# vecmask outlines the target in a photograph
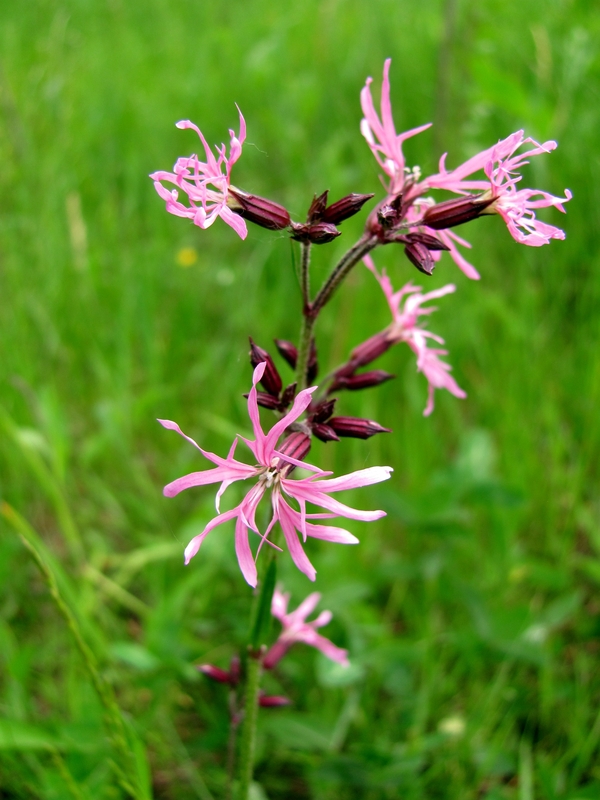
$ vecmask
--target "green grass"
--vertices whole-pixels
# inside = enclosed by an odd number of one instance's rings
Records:
[[[225,140],[241,106],[248,125],[248,143],[235,170],[235,184],[283,203],[300,218],[315,192],[379,191],[378,170],[358,131],[360,90],[368,74],[379,84],[384,57],[392,56],[392,93],[398,129],[434,121],[436,127],[406,145],[408,162],[431,171],[443,149],[451,166],[521,127],[537,139],[556,138],[558,151],[532,164],[526,180],[559,195],[566,186],[575,193],[566,217],[548,217],[567,230],[567,240],[537,249],[517,246],[497,217],[473,222],[466,231],[482,281],[467,282],[451,262],[441,263],[427,287],[454,281],[459,291],[440,302],[431,327],[445,337],[464,402],[438,391],[434,416],[422,418],[426,389],[410,353],[393,350],[380,363],[399,377],[378,390],[345,399],[344,411],[372,417],[395,431],[372,441],[314,446],[311,461],[342,471],[379,463],[395,466],[391,482],[356,494],[356,504],[389,511],[384,522],[354,527],[360,547],[311,546],[324,606],[336,615],[326,633],[350,650],[353,669],[341,675],[309,648],[292,650],[268,688],[293,698],[291,709],[262,712],[256,778],[269,798],[389,800],[585,800],[599,797],[600,423],[598,228],[600,206],[598,13],[591,2],[567,0],[480,3],[332,0],[305,3],[96,0],[6,2],[0,7],[0,496],[38,532],[83,634],[124,711],[141,775],[148,759],[154,798],[223,797],[227,732],[227,692],[198,675],[191,665],[208,661],[224,666],[247,634],[250,591],[237,570],[231,531],[214,532],[189,567],[182,567],[182,546],[213,514],[213,493],[207,488],[165,500],[160,488],[182,472],[205,468],[192,449],[158,426],[156,417],[174,419],[208,449],[225,454],[234,432],[249,427],[242,395],[250,385],[247,336],[268,347],[272,337],[298,338],[299,294],[292,247],[285,238],[253,228],[244,244],[222,223],[205,232],[166,213],[147,176],[197,147],[192,133],[175,130],[174,121],[191,117],[214,143]],[[0,798],[126,798],[113,776],[103,710],[79,654],[34,562],[4,516],[0,521]],[[325,370],[387,319],[387,311],[370,277],[358,269],[318,323],[321,362]],[[344,223],[344,236],[315,255],[315,281],[360,231],[362,218]],[[400,251],[385,248],[377,259],[397,283],[418,277]],[[296,604],[313,588],[285,559],[280,570]],[[177,265],[177,252],[193,246],[199,258],[188,270]]]

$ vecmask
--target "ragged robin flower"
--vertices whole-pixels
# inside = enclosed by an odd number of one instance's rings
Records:
[[[368,269],[374,274],[387,300],[392,316],[392,322],[385,332],[388,341],[393,344],[405,341],[417,356],[417,369],[424,374],[428,382],[428,400],[423,414],[428,417],[434,409],[434,389],[444,388],[458,398],[465,398],[466,394],[458,385],[450,373],[451,367],[440,358],[447,354],[447,350],[428,347],[428,339],[443,345],[445,340],[418,324],[420,317],[435,312],[435,307],[423,308],[424,303],[455,291],[455,286],[450,284],[422,295],[420,288],[409,283],[395,293],[390,280],[384,271],[381,275],[377,270],[371,257],[367,255],[363,260]]]
[[[248,234],[245,220],[228,207],[228,194],[231,181],[231,168],[240,157],[246,134],[245,120],[238,107],[240,125],[239,134],[230,129],[230,148],[228,157],[225,144],[216,147],[217,159],[213,154],[203,134],[195,124],[188,120],[178,122],[177,127],[181,129],[191,128],[198,134],[205,152],[205,161],[200,160],[196,154],[178,158],[172,172],[158,171],[150,175],[154,182],[155,189],[161,198],[166,201],[166,210],[174,215],[191,219],[198,226],[203,229],[209,228],[219,216],[244,240]],[[180,190],[187,195],[190,205],[188,206],[178,200]],[[169,190],[162,185],[161,180],[173,184],[178,188]]]
[[[239,565],[246,581],[253,587],[257,585],[257,568],[248,537],[251,530],[261,538],[256,555],[264,543],[277,547],[268,538],[277,522],[280,526],[294,564],[313,581],[317,572],[304,552],[302,544],[309,537],[345,544],[357,544],[357,538],[343,528],[316,524],[311,520],[341,517],[364,521],[373,521],[386,515],[384,511],[363,511],[352,508],[329,496],[333,493],[374,484],[388,479],[392,471],[391,467],[373,467],[360,470],[336,478],[286,452],[285,441],[278,447],[278,443],[285,432],[307,410],[316,387],[306,389],[298,393],[290,410],[265,435],[261,426],[257,401],[257,387],[267,365],[263,361],[254,368],[252,388],[248,396],[248,411],[256,439],[243,439],[254,457],[255,463],[251,465],[238,461],[234,456],[238,439],[234,441],[226,459],[201,449],[194,440],[184,434],[176,423],[166,420],[158,420],[164,427],[178,432],[198,449],[202,455],[216,465],[213,469],[188,474],[167,485],[163,493],[170,498],[187,488],[221,482],[216,498],[217,515],[190,542],[184,551],[186,564],[195,556],[208,533],[219,525],[235,519],[235,547]],[[220,512],[220,498],[233,482],[250,479],[254,481],[241,503],[228,511]],[[256,522],[257,507],[265,495],[270,495],[273,516],[262,534]],[[309,477],[293,479],[290,474],[296,466],[312,473]],[[306,509],[309,503],[325,510],[313,514]],[[302,433],[294,433],[293,437],[303,437]]]

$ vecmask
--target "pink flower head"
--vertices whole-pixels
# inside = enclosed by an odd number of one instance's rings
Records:
[[[417,369],[424,374],[428,382],[428,400],[423,415],[428,417],[434,409],[434,389],[444,388],[458,398],[465,398],[466,394],[458,385],[450,373],[451,367],[439,358],[447,354],[446,350],[428,347],[428,338],[444,345],[442,338],[419,326],[418,321],[420,316],[431,314],[436,307],[422,308],[425,302],[455,292],[455,286],[451,284],[421,295],[420,288],[409,283],[394,293],[389,277],[384,272],[378,274],[371,256],[365,256],[363,260],[368,269],[374,274],[380,285],[388,302],[393,321],[387,330],[388,339],[393,343],[406,342],[417,356]]]
[[[490,192],[495,199],[487,208],[485,213],[497,213],[502,216],[515,241],[532,246],[539,246],[549,243],[551,239],[565,239],[565,234],[561,229],[537,220],[534,209],[553,206],[565,214],[563,203],[571,199],[572,193],[567,189],[563,199],[540,190],[524,189],[518,190],[517,185],[522,178],[518,171],[529,162],[528,157],[551,152],[558,146],[552,140],[541,144],[529,137],[525,138],[521,129],[494,146],[476,155],[454,170],[448,172],[445,168],[445,154],[440,161],[440,173],[424,180],[417,188],[422,192],[434,187],[462,194],[477,191]],[[465,180],[480,169],[484,171],[488,179]],[[528,143],[534,146],[524,152],[514,155],[517,150]]]
[[[362,511],[352,508],[329,496],[333,492],[370,485],[388,479],[392,471],[391,467],[372,467],[335,478],[325,477],[331,474],[277,450],[277,444],[282,435],[306,410],[316,387],[306,389],[298,393],[290,410],[265,434],[261,428],[257,399],[257,385],[263,376],[266,364],[262,362],[255,367],[252,388],[248,396],[248,411],[255,435],[253,441],[241,437],[251,451],[256,464],[249,465],[234,459],[238,439],[234,440],[227,458],[222,458],[201,448],[172,421],[158,420],[165,428],[177,431],[195,446],[205,457],[216,465],[213,469],[187,474],[164,487],[164,494],[170,498],[187,488],[221,482],[216,498],[217,516],[208,523],[202,532],[192,539],[185,550],[186,565],[196,555],[206,535],[221,523],[236,519],[235,544],[238,561],[245,579],[253,587],[257,582],[257,571],[249,540],[250,529],[262,537],[258,551],[264,542],[274,546],[267,537],[278,521],[295,565],[313,581],[317,572],[308,559],[298,537],[299,532],[303,541],[310,537],[338,543],[353,544],[359,540],[343,528],[313,524],[312,519],[330,519],[338,516],[370,522],[385,516],[385,511]],[[220,513],[219,502],[225,490],[235,481],[256,479],[240,504],[228,511]],[[271,496],[272,517],[264,534],[260,534],[255,518],[258,505],[268,490]],[[293,467],[299,467],[314,473],[307,478],[291,479],[288,475]],[[326,512],[307,513],[307,503],[319,506]],[[296,508],[289,504],[286,496],[294,501]]]
[[[390,98],[389,68],[392,60],[388,59],[384,62],[383,79],[381,94],[381,120],[375,110],[370,89],[372,78],[367,78],[366,84],[361,93],[361,105],[364,116],[361,122],[360,129],[370,148],[381,167],[391,180],[389,190],[390,194],[396,194],[403,190],[406,174],[405,160],[402,151],[402,143],[407,139],[429,128],[431,123],[426,124],[403,133],[397,135],[393,119]]]
[[[318,649],[328,658],[345,666],[349,666],[346,650],[339,648],[326,638],[317,633],[317,629],[326,625],[330,622],[332,615],[330,611],[322,611],[315,620],[307,623],[306,618],[314,611],[321,597],[320,593],[316,592],[309,595],[294,612],[286,613],[290,594],[282,592],[276,587],[272,602],[272,615],[282,623],[283,629],[278,639],[266,654],[263,664],[266,669],[273,668],[287,652],[294,643],[299,642],[309,645]]]
[[[178,122],[177,127],[181,129],[191,128],[198,134],[204,148],[206,161],[201,161],[196,154],[189,157],[180,157],[175,164],[173,173],[161,171],[151,174],[155,188],[160,197],[166,201],[166,210],[177,216],[189,218],[203,230],[211,226],[217,217],[221,217],[244,240],[248,234],[245,220],[227,206],[228,193],[232,166],[240,157],[243,143],[246,137],[246,127],[244,118],[238,107],[240,126],[238,137],[230,128],[230,154],[227,158],[225,144],[215,148],[218,158],[213,155],[202,133],[196,125],[188,120]],[[188,197],[190,205],[186,206],[178,200],[179,190],[183,191]],[[166,181],[175,185],[177,189],[167,190],[160,181]]]

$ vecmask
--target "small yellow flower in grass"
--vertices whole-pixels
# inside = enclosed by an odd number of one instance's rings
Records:
[[[438,730],[442,733],[454,738],[459,738],[464,734],[466,726],[465,719],[459,715],[452,715],[441,720],[438,725]]]
[[[519,583],[523,581],[528,575],[529,569],[528,565],[524,564],[519,564],[512,567],[508,575],[509,582],[514,583]]]
[[[196,249],[192,247],[184,247],[177,252],[176,259],[178,265],[184,268],[190,267],[196,263],[198,259],[198,255]]]

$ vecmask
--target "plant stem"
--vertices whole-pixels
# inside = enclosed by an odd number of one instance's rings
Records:
[[[309,269],[310,259],[311,243],[305,241],[302,245],[301,272],[301,285],[303,304],[303,312],[305,315],[310,306],[310,280]]]
[[[371,250],[378,244],[378,238],[366,232],[347,253],[340,260],[322,286],[313,303],[308,302],[309,293],[308,277],[309,249],[310,245],[303,245],[302,258],[302,274],[303,315],[296,369],[297,382],[299,390],[306,389],[308,381],[307,376],[311,345],[315,323],[320,311],[329,300],[340,283],[344,280],[355,265]]]
[[[343,256],[324,283],[317,295],[312,305],[312,313],[315,318],[323,307],[330,299],[338,285],[344,280],[355,265],[371,250],[377,245],[378,241],[377,237],[371,234],[365,233],[347,253]]]
[[[240,776],[238,800],[248,800],[249,791],[253,775],[256,728],[258,712],[258,699],[262,666],[262,653],[249,650],[246,669],[246,686],[243,723],[240,750]]]
[[[310,307],[308,311],[304,311],[302,323],[296,368],[297,382],[299,391],[307,388],[307,382],[308,364],[311,346],[313,328],[317,317],[312,315]]]

